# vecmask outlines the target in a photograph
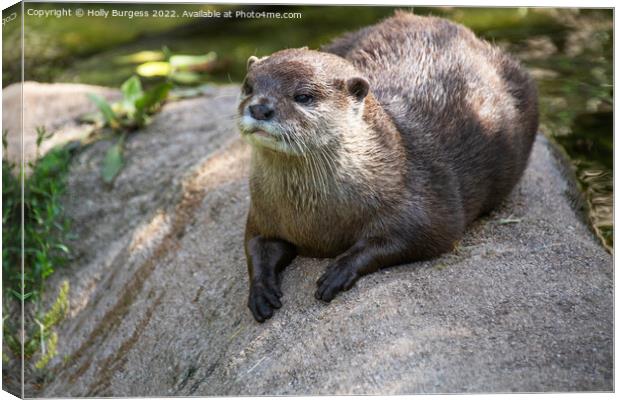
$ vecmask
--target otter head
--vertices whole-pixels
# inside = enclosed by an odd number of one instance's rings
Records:
[[[319,151],[354,131],[361,122],[365,99],[369,91],[369,83],[349,62],[335,55],[301,48],[284,50],[260,59],[254,56],[249,58],[247,75],[243,83],[238,110],[238,125],[243,136],[251,145],[291,155],[303,155],[308,152]]]

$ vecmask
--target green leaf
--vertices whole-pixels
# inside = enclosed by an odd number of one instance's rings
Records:
[[[106,122],[110,127],[114,128],[118,126],[118,120],[117,116],[112,109],[109,103],[102,97],[96,94],[90,93],[86,96],[95,104],[103,116]]]
[[[54,271],[53,267],[52,267],[51,263],[47,262],[46,263],[42,271],[41,272],[41,278],[44,279],[45,279],[51,275]]]
[[[66,254],[69,254],[70,252],[67,246],[63,244],[54,244],[53,247],[61,251]]]
[[[38,149],[39,148],[43,142],[43,141],[52,137],[53,135],[53,131],[52,133],[48,133],[45,128],[46,127],[40,126],[35,128],[37,137],[36,141],[36,145]]]
[[[137,76],[133,75],[121,85],[121,89],[124,99],[133,102],[142,95],[143,92],[140,80]]]
[[[21,342],[17,335],[13,335],[8,332],[5,329],[3,337],[3,341],[7,344],[9,348],[13,353],[17,355],[21,354]]]
[[[30,339],[25,343],[24,348],[24,352],[25,356],[30,356],[34,354],[39,348],[39,346],[40,342],[38,340]]]
[[[167,81],[156,86],[144,93],[144,95],[136,101],[136,115],[139,114],[142,119],[143,115],[149,112],[157,105],[164,101],[167,97],[169,92],[173,85]]]
[[[103,166],[101,172],[102,177],[105,183],[112,183],[121,170],[124,164],[123,154],[124,146],[124,134],[117,142],[117,143],[110,147],[107,152],[103,162]]]
[[[10,289],[11,293],[14,296],[20,301],[25,300],[33,296],[33,292],[29,292],[24,294],[24,296],[20,295],[22,294],[18,292],[13,289]]]
[[[143,50],[131,54],[119,56],[115,57],[115,62],[119,64],[136,64],[143,63],[151,61],[160,61],[165,59],[164,51],[159,51]]]
[[[123,107],[126,112],[131,115],[135,112],[136,108],[135,104],[138,99],[143,96],[143,92],[141,83],[139,78],[134,75],[123,83],[121,86],[121,91],[123,95]]]
[[[216,52],[209,52],[208,54],[196,56],[197,55],[174,55],[170,57],[169,61],[171,66],[175,69],[180,69],[189,68],[194,66],[207,64],[213,62],[217,57]]]
[[[162,51],[165,60],[169,60],[172,56],[173,54],[171,50],[166,46],[165,45],[162,47]]]
[[[170,74],[170,78],[178,83],[183,84],[189,85],[198,83],[201,79],[201,75],[197,73],[193,72],[188,72],[181,71]]]
[[[140,65],[136,68],[136,72],[140,75],[145,77],[166,76],[170,74],[172,70],[170,63],[165,61],[154,61],[150,62],[147,62]]]

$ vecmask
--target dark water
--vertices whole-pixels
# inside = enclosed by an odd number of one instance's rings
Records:
[[[538,82],[540,94],[541,130],[565,149],[575,167],[580,186],[590,207],[589,215],[594,230],[606,246],[613,247],[613,182],[612,175],[613,153],[613,88],[612,84],[613,10],[603,10],[536,8],[417,8],[407,8],[418,14],[442,16],[464,24],[481,36],[512,53],[526,65]],[[217,54],[218,68],[204,75],[203,81],[216,83],[239,82],[243,76],[248,55],[265,55],[282,48],[305,46],[315,48],[343,32],[373,23],[393,13],[393,7],[306,7],[272,6],[265,10],[284,12],[301,12],[301,19],[184,18],[118,18],[86,17],[39,18],[26,15],[26,78],[39,81],[76,82],[116,86],[136,71],[136,66],[150,57],[161,56],[164,45],[173,53],[202,54],[213,51]],[[40,10],[65,8],[89,10],[174,10],[178,15],[187,10],[236,10],[235,6],[80,4],[50,5],[29,3],[25,7]],[[4,45],[3,86],[19,79],[18,48]],[[18,35],[17,25],[8,23],[3,28],[6,43]],[[2,14],[10,15],[10,9]],[[145,49],[156,53],[144,53]]]

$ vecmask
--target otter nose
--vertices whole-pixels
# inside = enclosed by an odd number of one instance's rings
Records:
[[[257,104],[249,106],[250,113],[252,117],[258,120],[270,120],[274,114],[274,110],[270,106],[263,104]]]

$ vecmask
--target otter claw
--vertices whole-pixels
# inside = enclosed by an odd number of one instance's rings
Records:
[[[278,288],[270,287],[258,283],[251,286],[250,293],[248,301],[248,305],[256,321],[263,322],[267,319],[271,318],[275,309],[279,309],[282,305],[279,299],[282,294]]]
[[[359,275],[354,271],[348,270],[343,268],[329,267],[319,279],[317,282],[318,287],[314,297],[318,300],[329,302],[340,292],[349,290],[359,278]]]

